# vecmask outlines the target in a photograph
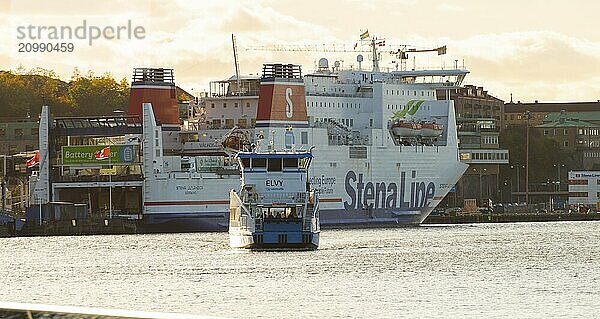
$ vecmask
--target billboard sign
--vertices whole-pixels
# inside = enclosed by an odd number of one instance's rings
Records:
[[[134,163],[136,160],[136,148],[132,145],[87,145],[85,146],[63,146],[61,152],[63,165],[103,165],[114,164],[118,165],[120,164],[124,165]],[[110,147],[110,160],[106,159],[101,160],[96,158],[95,154],[106,147]]]

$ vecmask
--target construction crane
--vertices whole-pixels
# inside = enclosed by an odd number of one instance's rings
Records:
[[[390,51],[389,54],[396,56],[400,60],[401,68],[404,69],[406,68],[406,62],[408,59],[408,53],[416,53],[433,52],[437,52],[438,56],[446,54],[447,48],[445,45],[437,48],[429,49],[423,49],[409,48],[404,45],[399,48],[395,51]]]
[[[239,63],[237,51],[236,39],[234,34],[231,35],[232,39],[232,44],[234,61],[237,84],[237,92],[238,96],[241,96],[241,89],[240,82],[241,84],[240,78],[239,67]]]
[[[373,66],[373,72],[379,72],[379,62],[381,58],[379,47],[386,46],[385,39],[376,37],[370,37],[367,32],[367,37],[358,40],[355,45],[340,44],[302,45],[282,45],[260,46],[251,46],[246,48],[246,50],[260,51],[283,52],[334,52],[357,53],[370,53]],[[404,70],[408,57],[408,53],[436,52],[440,55],[446,54],[446,46],[430,49],[421,49],[411,48],[407,45],[398,45],[396,50],[390,51],[388,53],[398,58]],[[359,56],[357,60],[359,63],[359,68],[362,61],[362,56]]]
[[[378,43],[385,43],[385,40],[374,37],[365,41],[364,39],[354,45],[338,44],[305,45],[282,45],[260,46],[251,46],[246,48],[246,50],[262,51],[281,52],[334,52],[357,53],[372,53],[373,71],[378,73],[379,69],[380,54],[377,51]],[[370,48],[366,49],[364,47],[363,42],[367,42]],[[359,44],[360,42],[360,48],[357,48]]]

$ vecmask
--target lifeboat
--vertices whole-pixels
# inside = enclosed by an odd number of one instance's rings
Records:
[[[396,121],[391,126],[392,133],[396,136],[401,137],[417,137],[421,135],[422,126],[420,123],[404,121]]]
[[[443,131],[443,126],[444,125],[431,122],[426,122],[421,124],[421,136],[426,137],[437,137],[441,135]]]

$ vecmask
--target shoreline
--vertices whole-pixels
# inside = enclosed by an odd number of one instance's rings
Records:
[[[24,229],[20,231],[16,231],[14,224],[0,225],[0,238],[17,237],[58,236],[112,235],[135,234],[153,233],[141,231],[137,226],[135,222],[127,220],[114,220],[106,224],[101,223],[105,220],[95,220],[79,221],[76,226],[72,225],[70,220],[66,221],[60,221],[40,227],[33,227]],[[430,215],[420,225],[441,224],[458,224],[491,223],[534,222],[573,221],[600,221],[600,213],[505,213],[501,214],[477,214],[450,216]],[[382,224],[381,227],[367,227],[356,225],[350,226],[346,224],[344,228],[387,228],[395,226],[388,224]],[[323,229],[338,229],[341,227],[328,227],[324,226]]]
[[[499,214],[477,214],[450,216],[429,215],[421,224],[456,224],[479,223],[498,223],[521,222],[540,222],[563,221],[596,221],[600,220],[600,213],[521,213],[517,214],[513,213],[503,213]]]

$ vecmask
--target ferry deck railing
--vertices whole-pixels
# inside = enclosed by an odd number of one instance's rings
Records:
[[[307,197],[305,192],[279,192],[277,193],[269,193],[259,194],[257,200],[257,204],[262,204],[283,203],[302,203],[306,202]]]

